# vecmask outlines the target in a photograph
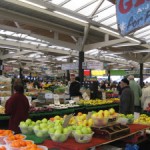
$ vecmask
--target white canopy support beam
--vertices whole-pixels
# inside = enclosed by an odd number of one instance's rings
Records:
[[[30,51],[21,51],[16,53],[10,54],[8,54],[2,55],[0,59],[3,60],[10,58],[12,58],[14,56],[24,55],[25,54],[30,53]]]
[[[89,50],[103,47],[110,46],[114,45],[119,43],[129,41],[126,39],[122,38],[120,39],[107,41],[95,43],[91,44],[85,45],[85,47],[84,51],[88,51]]]
[[[70,51],[68,51],[57,49],[46,47],[42,46],[38,46],[31,44],[22,43],[18,42],[10,41],[0,39],[0,45],[5,45],[15,47],[19,48],[18,47],[22,48],[23,51],[23,49],[30,50],[32,51],[30,52],[40,52],[38,51],[43,52],[41,51],[46,52],[56,53],[64,55],[70,55]],[[106,56],[100,57],[102,56],[97,57],[95,56],[91,56],[87,54],[85,54],[85,58],[95,60],[107,61],[106,60],[109,62],[113,62],[120,63],[120,60],[112,57],[113,58],[104,57]],[[75,51],[74,52],[73,50],[71,55],[75,57],[78,57],[79,52]],[[126,61],[121,61],[122,64],[128,64],[128,62]]]

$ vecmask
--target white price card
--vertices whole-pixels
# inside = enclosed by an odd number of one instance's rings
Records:
[[[53,97],[53,93],[45,93],[45,99],[52,99]]]
[[[76,102],[73,100],[69,100],[69,102],[70,104],[74,104]]]
[[[60,105],[59,96],[58,94],[54,94],[53,97],[54,95],[54,104],[56,105]]]
[[[140,113],[136,112],[134,112],[134,120],[138,119],[140,117]]]

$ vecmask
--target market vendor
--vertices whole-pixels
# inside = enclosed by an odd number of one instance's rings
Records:
[[[15,85],[14,88],[15,93],[7,100],[5,107],[5,113],[9,115],[10,115],[9,125],[9,129],[15,132],[15,133],[19,133],[20,132],[19,125],[21,121],[25,121],[28,117],[29,108],[29,104],[28,100],[24,94],[23,95],[24,91],[24,90],[23,86],[19,84],[20,85]]]
[[[129,80],[127,78],[123,78],[125,79],[122,79],[120,85],[122,89],[122,91],[120,99],[120,104],[119,109],[120,113],[125,114],[133,114],[134,112],[134,94],[130,88],[129,85]]]

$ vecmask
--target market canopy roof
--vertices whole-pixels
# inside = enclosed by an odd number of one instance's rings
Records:
[[[102,0],[84,0],[80,1],[74,0],[0,0],[0,37],[1,59],[8,63],[19,63],[15,60],[31,65],[38,63],[45,64],[61,64],[67,62],[70,57],[72,61],[78,61],[78,54],[81,50],[85,51],[85,60],[95,60],[109,62],[115,66],[118,64],[133,67],[138,66],[139,63],[146,62],[145,67],[149,66],[150,56],[149,52],[150,48],[150,25],[143,28],[133,33],[128,36],[122,37],[118,32],[116,16],[116,8],[114,1]]]

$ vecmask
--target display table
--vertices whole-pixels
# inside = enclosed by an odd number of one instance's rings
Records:
[[[107,104],[95,106],[83,106],[72,108],[64,109],[54,110],[47,112],[38,112],[30,113],[29,116],[31,118],[37,118],[38,120],[38,117],[53,117],[57,115],[64,116],[62,115],[68,114],[80,112],[87,113],[90,111],[98,110],[103,109],[108,109],[113,107],[114,108],[119,108],[119,104],[115,104],[115,103],[113,104]],[[9,120],[10,116],[9,115],[5,115],[4,114],[0,115],[0,121],[7,120]]]
[[[74,138],[69,138],[66,142],[62,143],[52,142],[54,141],[49,140],[45,140],[43,144],[44,145],[48,147],[49,148],[59,148],[59,150],[86,150],[92,148],[98,147],[105,144],[108,144],[115,141],[123,139],[127,137],[129,137],[136,134],[137,133],[141,131],[143,131],[150,127],[150,126],[135,124],[131,124],[133,125],[129,125],[130,130],[130,134],[127,135],[113,140],[108,140],[106,139],[93,137],[91,141],[91,142],[83,144],[77,143]]]

